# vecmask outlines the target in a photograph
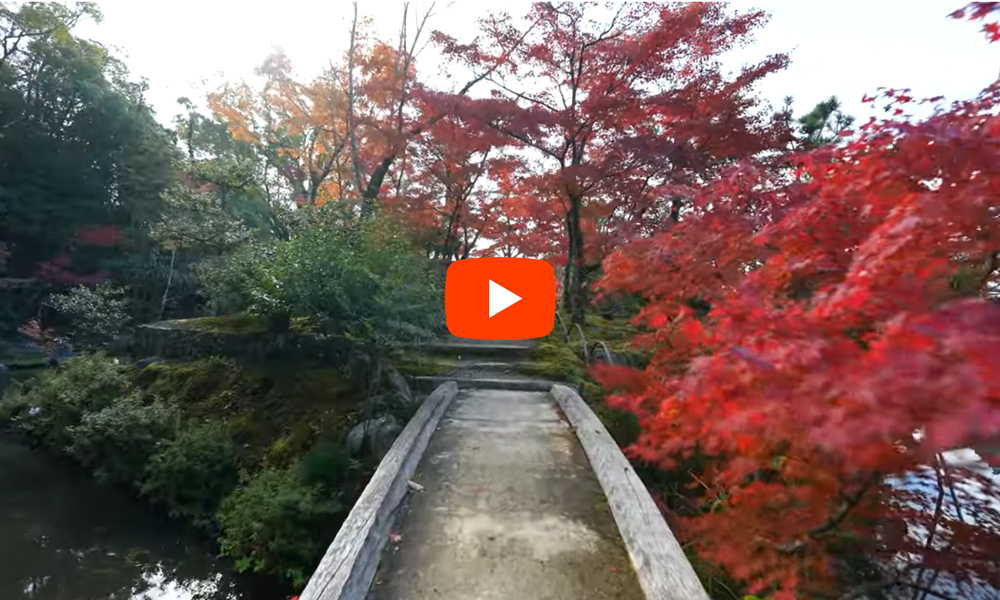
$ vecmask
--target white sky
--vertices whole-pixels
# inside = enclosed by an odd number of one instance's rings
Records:
[[[841,98],[846,111],[864,120],[871,110],[859,102],[864,93],[874,93],[877,87],[911,87],[917,97],[943,95],[949,99],[968,99],[997,77],[1000,67],[1000,43],[988,45],[975,24],[947,19],[946,15],[966,2],[799,2],[733,2],[739,8],[760,7],[773,14],[770,23],[756,34],[757,42],[726,57],[731,69],[779,51],[791,51],[792,63],[788,69],[768,78],[758,89],[776,107],[787,94],[796,97],[795,114],[801,114],[833,93]],[[147,97],[165,124],[177,113],[176,99],[183,95],[200,102],[206,92],[225,80],[235,81],[251,77],[253,70],[275,46],[283,48],[303,75],[312,75],[345,49],[351,4],[343,0],[284,1],[270,5],[213,0],[150,3],[125,0],[99,2],[106,19],[99,25],[87,23],[79,27],[79,34],[118,48],[134,75],[148,78],[151,87]],[[442,1],[428,26],[469,41],[476,33],[476,18],[491,10],[504,9],[520,17],[528,4],[518,0],[491,1],[459,0],[446,7]],[[390,37],[398,28],[403,2],[382,0],[360,5],[361,14],[373,14],[379,27]],[[417,64],[425,76],[438,72],[438,58],[430,46]],[[425,0],[410,5],[420,13],[431,4]]]

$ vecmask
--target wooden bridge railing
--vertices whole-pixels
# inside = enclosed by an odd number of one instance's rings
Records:
[[[550,392],[575,433],[602,488],[646,600],[711,600],[689,560],[642,481],[598,417],[573,388],[555,383]],[[426,400],[395,441],[347,518],[300,597],[304,600],[364,600],[367,596],[399,506],[410,487],[409,482],[439,422],[458,393],[457,382],[449,381],[439,386]],[[595,359],[614,364],[615,356],[602,340],[589,345],[582,327],[567,328],[557,311],[556,316],[564,341],[577,347],[588,365]]]
[[[647,600],[708,600],[708,595],[682,548],[635,470],[596,415],[577,394],[562,386],[554,386],[552,393],[574,428],[608,499],[610,507]],[[586,365],[590,366],[596,360],[612,365],[618,362],[603,339],[589,343],[581,326],[576,323],[568,328],[558,310],[555,318],[566,344],[581,354]]]

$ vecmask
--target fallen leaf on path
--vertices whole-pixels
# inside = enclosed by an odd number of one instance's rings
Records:
[[[411,480],[409,481],[408,482],[408,487],[414,491],[419,492],[423,491],[424,487],[421,485]]]
[[[402,539],[402,535],[397,533],[390,533],[388,537],[389,541],[392,543],[399,543]]]

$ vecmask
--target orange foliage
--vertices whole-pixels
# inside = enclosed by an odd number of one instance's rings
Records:
[[[228,85],[209,95],[209,104],[216,116],[226,122],[235,139],[253,144],[281,178],[295,202],[319,206],[330,201],[347,200],[356,201],[361,194],[352,154],[352,132],[358,150],[357,167],[361,188],[367,184],[367,178],[386,154],[394,150],[402,137],[408,86],[416,76],[414,62],[387,43],[369,37],[370,22],[360,22],[355,48],[312,80],[304,82],[295,75],[291,61],[280,52],[270,56],[256,71],[264,80],[259,90],[248,84]],[[350,78],[353,59],[353,82]],[[353,105],[350,97],[353,83]]]

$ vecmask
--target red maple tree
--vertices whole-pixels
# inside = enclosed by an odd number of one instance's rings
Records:
[[[498,133],[470,128],[460,119],[450,115],[435,119],[428,116],[425,120],[427,124],[414,138],[402,163],[397,169],[400,187],[395,196],[387,199],[387,205],[396,209],[411,223],[430,256],[449,262],[469,258],[475,254],[478,242],[490,236],[491,225],[496,222],[501,194],[495,182],[509,179],[508,172],[516,166],[517,161],[501,151]]]
[[[615,394],[609,401],[640,416],[642,435],[630,451],[641,460],[669,468],[697,456],[704,467],[698,481],[710,490],[706,514],[684,521],[686,533],[704,556],[771,598],[822,597],[844,571],[844,548],[868,556],[881,574],[853,597],[901,585],[917,592],[930,587],[925,571],[944,571],[956,585],[1000,585],[1000,516],[997,487],[941,459],[943,451],[971,446],[989,453],[988,441],[1000,432],[1000,280],[1000,180],[995,175],[1000,159],[1000,81],[971,100],[945,106],[923,121],[898,120],[914,100],[906,90],[885,90],[875,99],[886,99],[889,119],[869,121],[841,144],[781,159],[781,164],[747,160],[727,167],[707,184],[685,188],[689,207],[673,227],[629,244],[606,259],[603,289],[639,293],[649,301],[638,318],[652,331],[636,341],[652,349],[652,359],[644,371],[602,367],[595,374]],[[906,474],[931,483],[931,501],[890,479]],[[944,496],[957,508],[941,510]]]
[[[777,54],[728,78],[724,76],[717,57],[749,39],[753,31],[767,20],[764,12],[733,13],[727,6],[713,3],[628,3],[609,8],[596,3],[535,3],[522,21],[497,13],[482,22],[482,33],[475,44],[462,44],[440,32],[435,35],[445,54],[468,66],[492,86],[492,94],[486,98],[444,97],[464,119],[505,135],[509,144],[531,151],[531,170],[523,181],[534,193],[522,196],[537,223],[545,219],[558,226],[564,266],[564,303],[574,321],[582,321],[587,301],[588,280],[613,239],[659,226],[671,213],[662,209],[671,185],[707,177],[719,164],[780,146],[786,132],[780,121],[759,108],[749,88],[766,75],[784,67],[788,58]]]
[[[108,272],[100,268],[96,269],[91,268],[84,272],[74,265],[74,260],[80,253],[90,249],[105,249],[114,251],[128,238],[120,226],[112,224],[98,224],[79,228],[67,242],[66,247],[52,259],[38,262],[34,267],[33,276],[46,284],[58,287],[65,287],[77,285],[94,285],[103,281],[108,277]]]

